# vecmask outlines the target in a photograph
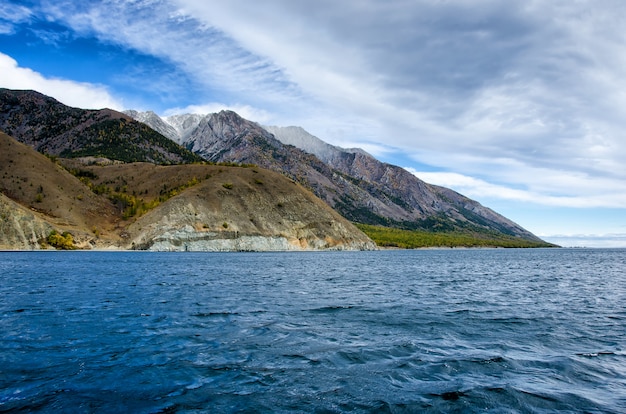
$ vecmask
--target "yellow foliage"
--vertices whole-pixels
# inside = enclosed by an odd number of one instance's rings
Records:
[[[68,250],[72,250],[76,248],[74,244],[73,236],[68,232],[64,232],[60,235],[58,231],[54,230],[50,233],[47,239],[48,244],[53,247],[57,249]]]

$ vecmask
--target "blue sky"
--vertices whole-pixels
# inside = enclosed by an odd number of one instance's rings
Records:
[[[331,144],[364,148],[381,160],[405,167],[427,182],[447,186],[481,202],[545,239],[566,246],[626,246],[626,86],[626,2],[619,0],[505,0],[334,0],[196,1],[192,0],[26,1],[4,0],[0,5],[0,87],[37,90],[76,107],[151,110],[163,115],[191,112],[208,113],[228,108],[258,123],[283,126],[297,125]]]

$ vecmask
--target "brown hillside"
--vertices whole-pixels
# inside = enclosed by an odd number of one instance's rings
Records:
[[[55,162],[0,131],[0,192],[21,205],[46,217],[47,221],[60,229],[88,233],[95,231],[104,236],[113,236],[113,231],[118,215],[110,202],[105,198],[97,196],[83,183]]]
[[[126,248],[155,248],[169,250],[256,250],[328,248],[334,249],[353,248],[375,248],[372,242],[354,226],[306,189],[280,174],[259,168],[228,167],[216,165],[193,165],[161,166],[145,163],[106,165],[81,165],[79,160],[63,160],[66,166],[84,176],[89,176],[92,187],[107,194],[125,194],[139,204],[137,213],[127,218],[123,235],[127,243]],[[118,211],[123,214],[123,204]]]

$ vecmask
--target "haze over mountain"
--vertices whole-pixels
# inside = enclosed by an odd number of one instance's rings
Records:
[[[242,118],[232,111],[224,111],[203,116],[193,114],[162,118],[152,112],[125,111],[129,115],[147,124],[193,152],[212,162],[230,162],[254,164],[283,173],[308,187],[319,197],[349,220],[361,223],[411,229],[448,230],[470,229],[484,231],[492,231],[534,241],[540,240],[522,227],[480,204],[449,189],[425,183],[402,168],[381,162],[361,149],[344,149],[330,145],[297,127],[263,127],[256,123]]]

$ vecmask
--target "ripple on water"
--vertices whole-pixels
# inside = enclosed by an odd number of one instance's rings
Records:
[[[626,312],[626,279],[621,270],[626,264],[626,252],[606,250],[453,250],[299,254],[195,254],[69,253],[65,255],[22,253],[0,255],[4,278],[0,290],[0,411],[169,412],[578,412],[618,413],[626,411]]]

